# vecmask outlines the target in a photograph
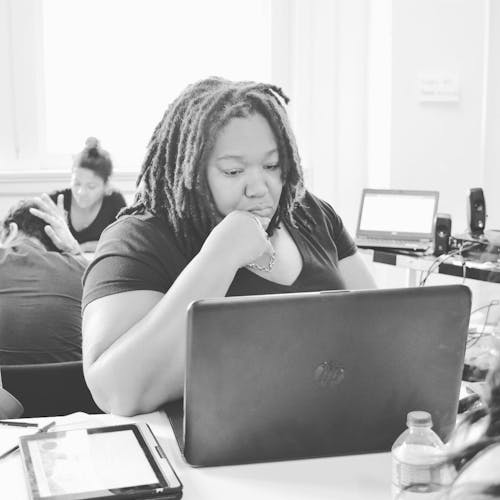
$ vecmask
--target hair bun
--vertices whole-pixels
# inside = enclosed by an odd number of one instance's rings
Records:
[[[99,149],[100,145],[99,140],[96,138],[94,137],[90,137],[86,139],[85,144],[85,148],[88,149]]]

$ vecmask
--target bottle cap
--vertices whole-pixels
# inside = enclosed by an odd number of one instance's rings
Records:
[[[410,411],[407,416],[407,427],[432,427],[432,418],[430,413],[425,411]]]

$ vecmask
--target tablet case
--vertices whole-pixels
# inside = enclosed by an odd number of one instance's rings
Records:
[[[87,428],[33,434],[19,438],[20,448],[27,487],[31,500],[134,500],[138,499],[175,500],[182,498],[182,484],[155,436],[147,424],[125,424],[93,428]],[[142,470],[147,463],[148,476],[158,478],[157,483],[131,485],[123,484],[119,487],[102,487],[96,490],[85,481],[88,491],[80,491],[81,484],[74,486],[74,491],[67,491],[68,483],[67,474],[86,476],[86,462],[88,458],[86,435],[103,435],[107,433],[116,433],[113,441],[107,441],[106,448],[113,456],[102,455],[100,451],[103,444],[95,443],[96,448],[90,450],[90,456],[94,457],[93,453],[99,453],[100,460],[107,465],[111,459],[112,467],[118,467],[122,464],[125,472],[130,466]],[[118,439],[122,439],[119,434],[124,431],[132,431],[139,449],[140,463],[126,461],[126,455],[113,453],[109,446]],[[62,469],[62,484],[58,481],[58,477],[55,473],[57,462],[66,461]],[[102,464],[94,465],[97,479]],[[70,470],[80,464],[85,470]],[[64,451],[68,447],[72,450],[67,458]],[[34,441],[39,441],[39,445],[30,448]],[[58,444],[62,440],[68,440],[66,445]],[[80,445],[82,449],[82,455],[77,454]],[[132,454],[132,448],[124,448]]]

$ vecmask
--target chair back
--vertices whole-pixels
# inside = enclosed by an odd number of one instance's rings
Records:
[[[0,367],[1,377],[3,388],[9,392],[23,404],[24,408],[23,417],[31,417],[64,415],[79,411],[91,414],[102,412],[94,401],[85,381],[83,373],[83,366],[81,361],[22,365],[4,365]]]
[[[24,409],[21,403],[7,391],[0,386],[0,419],[5,419],[18,418],[24,413]]]

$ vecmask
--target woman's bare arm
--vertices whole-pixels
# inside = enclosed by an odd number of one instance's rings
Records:
[[[211,297],[224,297],[238,268],[265,252],[269,243],[250,216],[246,214],[226,217],[230,222],[218,226],[211,234],[200,252],[183,271],[166,294],[147,290],[120,293],[95,300],[85,308],[83,316],[83,357],[86,380],[97,403],[104,411],[123,415],[130,415],[153,411],[167,401],[179,398],[182,394],[185,362],[186,311],[189,304],[195,300]]]
[[[186,309],[192,301],[203,298],[224,296],[236,272],[225,263],[217,262],[200,254],[190,264],[166,294],[148,290],[119,293],[98,299],[88,305],[83,313],[83,358],[87,382],[96,401],[103,410],[117,414],[130,415],[153,411],[166,401],[176,399],[182,395],[185,355]]]
[[[357,251],[356,253],[339,261],[338,267],[346,285],[346,288],[351,290],[358,289],[368,289],[377,288],[376,283],[363,258]]]

